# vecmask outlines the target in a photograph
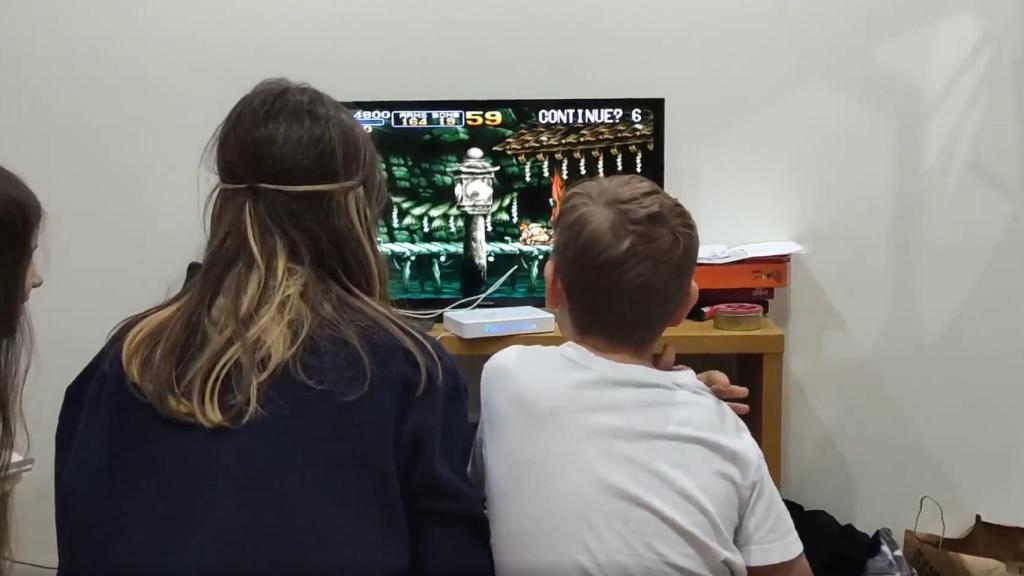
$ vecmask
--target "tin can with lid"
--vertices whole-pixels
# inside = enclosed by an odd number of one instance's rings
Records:
[[[713,324],[716,329],[728,331],[744,331],[757,330],[761,328],[763,315],[763,307],[755,304],[723,304],[714,307]]]

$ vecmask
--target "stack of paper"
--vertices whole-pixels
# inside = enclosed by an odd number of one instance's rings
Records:
[[[747,244],[730,247],[723,245],[700,245],[697,261],[702,264],[722,264],[757,258],[780,257],[803,253],[806,247],[793,241],[781,241],[777,242],[763,242]]]

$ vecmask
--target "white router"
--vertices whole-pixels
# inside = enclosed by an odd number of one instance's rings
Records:
[[[446,330],[462,338],[467,339],[524,334],[551,332],[555,329],[554,315],[541,309],[530,307],[509,307],[505,308],[496,308],[448,311],[443,314],[443,325]]]

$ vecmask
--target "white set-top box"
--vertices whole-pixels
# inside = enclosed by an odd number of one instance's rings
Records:
[[[443,325],[446,330],[464,339],[551,332],[555,329],[554,314],[534,307],[508,307],[498,308],[448,311],[443,314]]]

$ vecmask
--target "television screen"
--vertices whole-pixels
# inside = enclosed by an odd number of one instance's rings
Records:
[[[370,101],[347,103],[377,145],[392,201],[378,225],[378,243],[390,267],[389,290],[392,298],[407,307],[432,307],[484,292],[513,268],[517,269],[488,299],[500,303],[537,303],[543,301],[543,267],[553,243],[552,225],[566,187],[581,179],[636,172],[663,185],[663,99],[588,99],[580,100]]]

